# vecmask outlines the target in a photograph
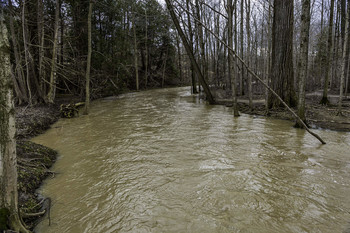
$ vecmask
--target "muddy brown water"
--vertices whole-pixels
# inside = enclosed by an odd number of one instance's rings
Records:
[[[329,144],[323,145],[303,130],[292,128],[291,122],[244,115],[233,119],[232,109],[221,106],[210,106],[190,95],[188,88],[174,88],[126,94],[114,99],[106,99],[93,102],[90,115],[72,119],[61,119],[46,133],[32,140],[59,151],[60,156],[53,169],[57,174],[55,178],[46,181],[39,193],[52,198],[51,227],[46,219],[36,228],[36,232],[46,233],[55,232],[83,233],[94,232],[291,232],[343,232],[350,224],[350,134],[321,130],[316,130]]]

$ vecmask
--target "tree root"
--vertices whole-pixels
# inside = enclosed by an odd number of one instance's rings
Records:
[[[21,217],[24,218],[38,217],[44,215],[46,212],[46,210],[43,210],[43,211],[35,213],[21,213]]]

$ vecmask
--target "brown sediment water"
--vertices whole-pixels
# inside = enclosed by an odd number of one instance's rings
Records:
[[[292,128],[293,122],[244,115],[234,119],[231,108],[207,105],[196,97],[190,95],[189,88],[171,88],[126,94],[114,99],[99,100],[92,103],[90,115],[71,119],[61,119],[46,133],[37,137],[33,141],[58,150],[60,157],[52,169],[58,173],[53,179],[47,180],[39,192],[52,198],[51,227],[45,218],[35,230],[42,233],[59,232],[79,233],[100,232],[275,232],[341,232],[347,228],[350,221],[350,134],[331,131],[316,130],[328,144],[322,145],[304,130]]]

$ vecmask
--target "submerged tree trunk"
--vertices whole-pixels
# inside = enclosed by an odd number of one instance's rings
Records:
[[[17,163],[16,148],[15,135],[16,131],[15,124],[15,112],[12,92],[11,73],[9,41],[7,34],[7,30],[3,22],[3,16],[0,14],[0,136],[0,195],[0,210],[3,214],[7,212],[10,226],[13,230],[21,232],[29,232],[22,224],[19,216],[18,205],[17,171]],[[7,226],[0,226],[4,228]]]
[[[296,95],[294,87],[293,53],[293,31],[294,9],[293,0],[274,0],[274,10],[272,34],[272,60],[270,77],[272,89],[290,106],[296,106]],[[280,100],[270,93],[268,106],[271,108],[282,106]]]
[[[89,113],[90,103],[90,76],[91,64],[92,44],[92,29],[91,22],[92,14],[93,0],[90,0],[89,6],[88,19],[88,54],[87,58],[86,75],[86,89],[85,103],[84,114],[88,114]]]
[[[329,21],[328,36],[327,50],[326,61],[326,66],[324,84],[323,91],[323,95],[321,100],[320,103],[325,105],[329,103],[328,96],[328,91],[329,83],[331,72],[331,62],[332,62],[330,58],[331,58],[332,47],[333,27],[334,4],[334,0],[331,0],[331,4]]]
[[[302,3],[301,27],[300,50],[300,59],[298,63],[299,73],[299,83],[298,110],[298,115],[304,122],[306,121],[305,112],[305,87],[308,70],[308,50],[309,39],[310,17],[310,0],[303,0]],[[298,127],[302,127],[302,125],[300,125],[297,121],[296,126]]]

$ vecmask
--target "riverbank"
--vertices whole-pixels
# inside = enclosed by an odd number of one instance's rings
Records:
[[[319,103],[321,98],[322,93],[318,92],[313,92],[306,95],[306,117],[308,125],[312,128],[339,131],[346,132],[350,132],[350,97],[343,97],[342,111],[340,115],[338,113],[338,104],[337,106],[339,95],[329,95],[330,105],[322,105]],[[291,121],[295,122],[295,118],[293,116],[289,111],[284,108],[270,109],[268,113],[266,113],[265,105],[265,101],[263,96],[253,96],[253,110],[250,110],[248,103],[248,96],[238,97],[239,112],[251,115],[256,115]],[[232,99],[219,98],[224,95],[224,93],[215,94],[219,104],[228,106],[232,106]],[[294,111],[297,112],[297,108],[293,108]]]
[[[48,169],[56,162],[57,152],[49,148],[30,142],[30,138],[40,134],[46,130],[55,122],[60,118],[59,106],[53,106],[37,106],[32,108],[27,106],[16,107],[16,126],[17,130],[16,134],[17,144],[18,176],[19,204],[24,223],[26,224],[29,229],[33,229],[38,222],[40,217],[42,216],[43,210],[47,208],[46,204],[50,201],[45,201],[44,197],[39,196],[36,191],[47,177],[54,174]]]

